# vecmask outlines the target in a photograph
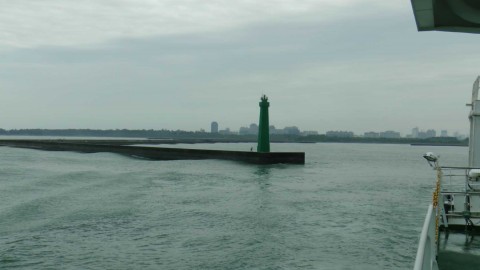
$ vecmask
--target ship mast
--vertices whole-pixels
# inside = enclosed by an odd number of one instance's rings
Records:
[[[478,95],[480,80],[480,75],[475,81],[473,85],[472,96],[472,100],[470,104],[467,104],[467,106],[471,106],[471,111],[469,115],[470,123],[469,151],[469,167],[476,168],[480,168],[480,100],[478,100]]]

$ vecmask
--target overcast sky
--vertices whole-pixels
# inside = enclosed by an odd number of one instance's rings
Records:
[[[414,128],[468,132],[468,108],[464,106],[470,100],[473,81],[480,74],[479,35],[438,32],[417,32],[409,0],[237,0],[90,0],[76,1],[54,0],[0,0],[0,128],[100,128],[209,130],[211,121],[217,121],[221,129],[228,128],[234,130],[258,121],[260,96],[265,93],[270,99],[270,123],[279,128],[295,125],[302,130],[316,130],[323,133],[329,130],[350,130],[358,134],[368,131],[396,130],[406,135]]]

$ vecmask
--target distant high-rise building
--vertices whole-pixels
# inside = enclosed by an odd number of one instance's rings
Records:
[[[239,134],[242,135],[257,135],[258,133],[258,125],[254,123],[253,123],[248,127],[240,127]]]
[[[467,136],[459,133],[460,132],[455,132],[454,134],[454,138],[455,136],[458,140],[462,140],[466,138],[467,138]]]
[[[214,121],[211,123],[211,133],[218,133],[218,123]]]
[[[284,129],[284,133],[288,135],[298,135],[300,134],[300,130],[296,126],[292,126],[290,127],[285,127]]]
[[[412,138],[418,138],[419,136],[419,129],[420,128],[416,127],[412,129]]]
[[[318,135],[318,131],[310,130],[312,131],[303,131],[300,133],[302,136],[317,135]]]
[[[378,138],[380,137],[380,133],[376,132],[365,132],[364,135],[365,138]]]
[[[380,132],[380,137],[383,138],[399,138],[401,137],[399,132],[391,131],[383,131],[385,132]]]
[[[430,129],[425,132],[426,134],[426,138],[436,137],[436,131],[432,129]]]
[[[448,137],[448,133],[447,130],[441,130],[441,137]]]
[[[326,134],[327,137],[335,137],[350,138],[354,137],[354,133],[350,131],[327,131]]]
[[[272,134],[277,134],[279,133],[275,126],[274,125],[270,125],[269,128],[269,133]]]
[[[258,128],[259,128],[257,124],[253,123],[251,125],[250,123],[249,132],[251,134],[258,134]]]
[[[415,138],[425,139],[430,138],[436,137],[436,131],[432,129],[430,129],[426,131],[420,131],[418,132],[417,137],[414,137]],[[413,133],[412,132],[412,136],[413,138]]]
[[[233,133],[230,131],[230,128],[226,128],[225,130],[220,130],[217,132],[223,135],[228,135]]]

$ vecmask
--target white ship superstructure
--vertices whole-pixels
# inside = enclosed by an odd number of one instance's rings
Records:
[[[449,250],[445,248],[452,233],[456,236],[460,234],[464,235],[466,244],[475,235],[480,234],[480,103],[478,96],[480,77],[478,77],[473,86],[472,102],[466,105],[471,106],[470,121],[469,163],[466,167],[451,166],[441,166],[438,157],[430,152],[425,154],[424,157],[436,171],[436,182],[432,197],[432,203],[429,208],[422,231],[415,264],[415,270],[446,269],[480,269],[480,254],[474,250],[468,252],[454,251],[442,252],[440,245],[444,246],[443,250]]]

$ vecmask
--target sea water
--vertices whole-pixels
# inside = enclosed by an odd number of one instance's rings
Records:
[[[231,161],[211,160],[155,161],[139,159],[108,153],[85,154],[70,152],[56,152],[0,147],[0,269],[411,269],[414,262],[418,239],[435,182],[435,173],[421,156],[429,150],[440,154],[442,164],[465,166],[468,153],[467,147],[437,147],[379,144],[331,144],[272,144],[272,151],[306,151],[306,165],[254,165]],[[180,147],[250,151],[253,144],[201,144],[172,146]]]

